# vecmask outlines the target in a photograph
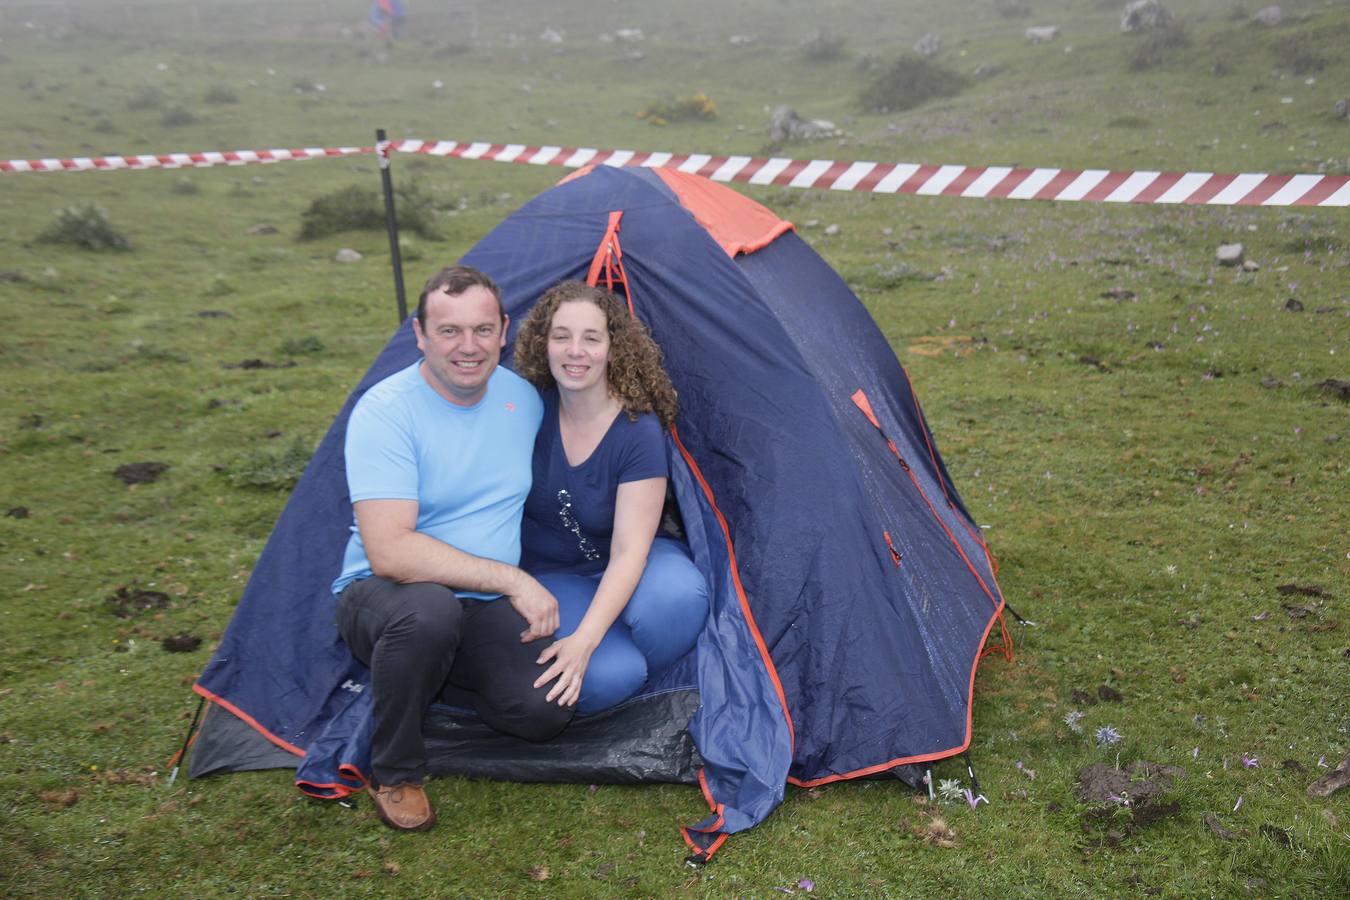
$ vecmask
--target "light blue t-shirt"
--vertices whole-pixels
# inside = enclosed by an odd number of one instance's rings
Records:
[[[541,399],[530,383],[500,366],[491,374],[485,396],[472,408],[452,404],[436,393],[419,372],[420,361],[374,385],[358,402],[348,422],[345,447],[347,479],[352,502],[376,499],[415,500],[419,503],[416,530],[472,555],[515,565],[519,562],[522,509],[531,484],[531,456],[542,413]],[[341,573],[331,588],[336,595],[352,581],[373,575],[357,525],[353,522]],[[462,596],[488,599],[498,595],[456,591]]]

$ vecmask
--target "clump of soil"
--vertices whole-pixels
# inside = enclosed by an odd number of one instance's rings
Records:
[[[8,517],[18,519],[24,519],[29,518],[30,512],[28,508],[23,506],[16,506],[7,510],[5,514]]]
[[[1093,764],[1081,770],[1074,786],[1074,796],[1082,803],[1094,803],[1117,802],[1114,798],[1127,797],[1136,804],[1149,800],[1157,799],[1170,792],[1175,778],[1185,774],[1179,767],[1162,765],[1144,761],[1135,761],[1123,770],[1106,764]]]
[[[1111,823],[1118,822],[1117,812],[1123,808],[1129,810],[1129,821],[1124,834],[1114,830],[1107,835],[1106,844],[1116,846],[1125,836],[1162,820],[1180,814],[1180,801],[1163,799],[1172,790],[1174,779],[1184,774],[1180,768],[1138,760],[1122,770],[1105,764],[1094,764],[1081,770],[1073,790],[1079,802],[1092,807],[1085,813],[1084,831],[1092,831],[1089,820],[1104,820]]]
[[[1332,379],[1328,379],[1315,385],[1323,392],[1329,394],[1343,401],[1350,401],[1350,380]]]
[[[169,608],[170,600],[167,594],[157,591],[129,588],[122,585],[114,594],[107,597],[104,601],[112,614],[120,618],[131,618],[150,610]]]
[[[202,639],[197,636],[186,634],[180,634],[175,636],[164,638],[162,642],[163,649],[169,652],[178,653],[195,651],[202,644]]]
[[[166,463],[151,461],[124,464],[113,473],[125,484],[129,485],[154,482],[171,467]]]

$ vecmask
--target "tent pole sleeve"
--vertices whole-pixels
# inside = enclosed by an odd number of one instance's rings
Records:
[[[390,166],[390,145],[383,128],[376,130],[376,151],[382,183],[386,222],[390,247],[390,256],[393,272],[398,311],[398,319],[400,327],[407,317],[407,306],[395,209],[395,203]]]

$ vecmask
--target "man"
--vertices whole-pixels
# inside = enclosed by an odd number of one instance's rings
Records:
[[[543,404],[530,384],[498,364],[508,325],[496,284],[483,272],[456,265],[433,275],[420,294],[414,329],[422,360],[374,385],[353,409],[346,435],[346,468],[355,521],[340,576],[335,582],[338,630],[354,655],[370,667],[376,724],[372,736],[372,784],[367,786],[382,822],[398,830],[425,830],[436,818],[421,785],[427,770],[420,723],[426,707],[449,683],[471,691],[479,714],[492,728],[530,740],[548,740],[568,724],[574,708],[547,701],[548,686],[533,686],[540,673],[537,659],[559,625],[556,599],[519,567],[521,515],[531,479],[531,454]]]

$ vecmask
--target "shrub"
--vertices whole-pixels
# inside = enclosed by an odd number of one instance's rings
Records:
[[[1322,71],[1328,63],[1327,58],[1320,53],[1315,45],[1311,35],[1305,33],[1294,35],[1272,42],[1271,49],[1275,56],[1277,65],[1282,69],[1296,76],[1306,76]]]
[[[301,338],[294,338],[283,341],[279,348],[281,355],[292,356],[323,353],[326,348],[321,339],[316,336],[311,335]]]
[[[303,214],[300,236],[303,241],[350,230],[382,230],[385,226],[385,216],[382,198],[375,191],[355,185],[326,194],[315,200]],[[410,231],[426,239],[438,241],[441,237],[436,226],[437,210],[433,199],[415,181],[395,189],[395,208],[400,231]]]
[[[235,104],[239,102],[239,96],[233,89],[225,85],[215,84],[207,90],[204,98],[205,102],[213,104]]]
[[[311,447],[303,440],[297,437],[291,444],[283,449],[259,449],[241,456],[225,468],[225,475],[232,487],[279,491],[290,490],[299,479],[312,454]]]
[[[113,226],[108,218],[106,210],[93,203],[63,208],[56,211],[56,217],[52,224],[37,237],[38,242],[69,244],[88,250],[129,250],[131,246],[130,240]]]
[[[169,127],[177,127],[197,124],[200,120],[198,116],[186,107],[176,105],[164,109],[161,115],[160,124]]]
[[[716,103],[703,92],[699,92],[691,96],[676,98],[668,98],[652,103],[637,113],[637,117],[646,121],[650,124],[662,126],[674,121],[711,120],[717,119]]]
[[[956,95],[968,85],[968,78],[930,59],[906,53],[872,80],[860,93],[860,104],[867,111],[884,113],[908,110],[934,99]]]
[[[129,109],[136,110],[156,109],[162,106],[165,101],[164,93],[157,87],[148,85],[137,89],[128,100],[127,105]]]
[[[842,36],[836,35],[823,27],[819,27],[812,35],[801,42],[801,48],[806,59],[812,62],[829,62],[841,58],[844,54],[845,40]]]
[[[1179,21],[1173,20],[1138,35],[1138,43],[1129,56],[1128,66],[1131,71],[1149,71],[1160,67],[1173,59],[1178,52],[1190,46],[1191,42],[1187,29]]]

